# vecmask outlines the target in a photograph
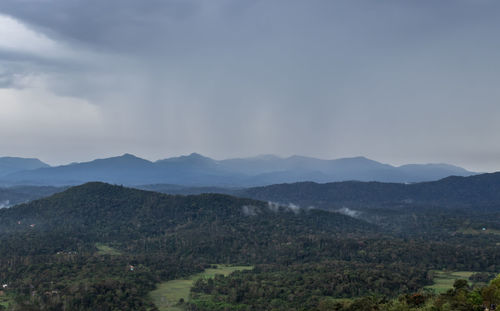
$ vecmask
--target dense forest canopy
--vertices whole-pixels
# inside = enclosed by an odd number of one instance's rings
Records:
[[[420,293],[424,287],[433,283],[435,270],[463,270],[494,274],[500,270],[500,238],[494,231],[470,233],[486,223],[495,224],[490,214],[459,212],[455,209],[413,205],[402,212],[397,206],[378,207],[379,223],[370,217],[356,218],[332,211],[278,204],[220,194],[207,194],[187,196],[163,194],[100,183],[87,183],[42,199],[0,211],[0,281],[8,285],[2,294],[10,299],[10,310],[155,310],[148,294],[158,283],[196,273],[215,263],[254,265],[255,269],[196,283],[192,290],[192,299],[180,306],[194,310],[344,310],[356,306],[357,300],[343,303],[336,299],[378,297],[370,302],[381,307],[401,295]],[[438,298],[429,293],[423,293],[426,303],[435,303]],[[114,252],[102,252],[102,244]]]

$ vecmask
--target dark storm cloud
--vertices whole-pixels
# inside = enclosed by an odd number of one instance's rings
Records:
[[[129,44],[134,41],[138,43],[149,41],[155,34],[154,26],[165,23],[172,19],[179,20],[191,14],[194,9],[193,4],[189,1],[166,1],[158,0],[138,1],[134,0],[106,1],[93,0],[83,1],[79,0],[29,1],[5,0],[0,4],[0,8],[3,12],[20,19],[47,32],[53,36],[60,36],[65,39],[106,48],[107,47],[129,50],[135,48]]]
[[[13,18],[43,38],[44,49],[3,49],[0,37],[0,84],[7,88],[19,85],[44,94],[5,94],[12,98],[46,97],[46,108],[54,99],[68,100],[69,111],[78,110],[83,117],[69,114],[76,124],[85,124],[90,115],[101,120],[91,124],[95,132],[57,126],[46,125],[47,132],[25,145],[56,141],[50,148],[41,147],[43,156],[59,161],[130,152],[150,158],[158,158],[195,151],[218,157],[250,155],[262,153],[303,154],[328,158],[362,155],[389,162],[451,162],[479,169],[500,168],[500,161],[495,165],[474,154],[471,150],[482,150],[482,154],[499,154],[500,146],[495,139],[483,139],[500,132],[499,75],[500,70],[498,33],[500,24],[497,18],[500,7],[498,1],[278,1],[42,0],[1,0],[0,13]],[[65,145],[70,140],[73,148],[53,154],[55,144]],[[9,148],[15,153],[30,149],[12,143]],[[26,133],[17,128],[18,136],[25,140]],[[29,88],[33,79],[38,89]],[[26,105],[24,112],[34,107]]]

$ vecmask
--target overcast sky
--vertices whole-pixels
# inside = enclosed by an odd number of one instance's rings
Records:
[[[53,165],[129,153],[152,160],[196,152],[218,159],[265,154],[314,156],[327,159],[361,155],[390,164],[444,162],[480,171],[500,171],[500,0],[420,0],[406,1],[365,0],[325,1],[263,0],[0,0],[0,155],[37,157]]]

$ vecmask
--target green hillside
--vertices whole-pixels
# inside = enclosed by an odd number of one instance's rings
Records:
[[[192,196],[173,196],[99,183],[90,183],[70,189],[47,198],[0,211],[0,282],[8,285],[4,293],[15,305],[11,310],[158,310],[149,294],[169,281],[183,279],[208,269],[213,263],[255,266],[252,270],[195,282],[192,286],[190,297],[181,307],[190,310],[271,310],[279,306],[284,310],[323,310],[321,306],[371,295],[388,299],[417,292],[434,283],[431,270],[441,269],[486,272],[500,271],[500,236],[492,234],[443,234],[433,237],[417,231],[411,237],[394,234],[388,229],[338,213],[308,208],[285,207],[265,202],[217,194],[207,194]]]

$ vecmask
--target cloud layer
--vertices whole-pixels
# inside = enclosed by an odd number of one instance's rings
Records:
[[[263,1],[240,1],[30,0],[2,0],[0,4],[0,136],[3,154],[36,156],[53,163],[81,160],[129,152],[152,159],[196,151],[218,158],[269,153],[284,155],[299,154],[330,158],[361,155],[396,164],[411,162],[448,162],[476,170],[496,170],[500,168],[500,108],[499,104],[500,42],[496,39],[500,26],[496,13],[500,8],[497,1]]]

